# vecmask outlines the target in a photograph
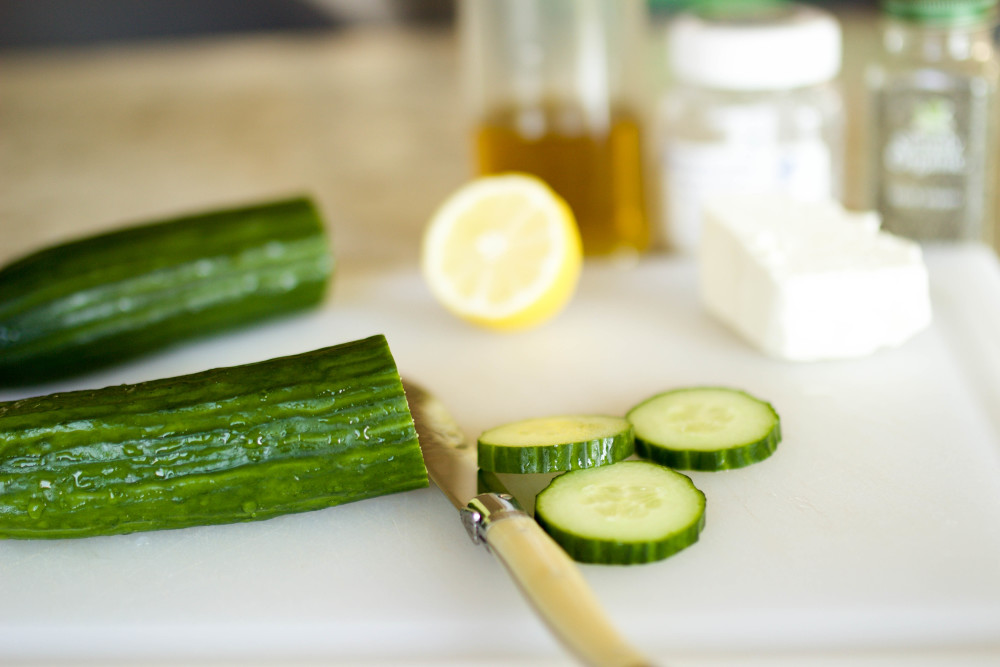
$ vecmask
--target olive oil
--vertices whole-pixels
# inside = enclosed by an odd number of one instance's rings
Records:
[[[540,109],[501,110],[486,117],[476,129],[476,148],[479,172],[485,175],[513,171],[527,172],[542,178],[567,201],[577,220],[586,254],[592,255],[642,251],[649,245],[650,229],[643,175],[642,136],[639,122],[634,116],[620,111],[612,113],[601,122],[595,122],[577,109],[548,106]]]

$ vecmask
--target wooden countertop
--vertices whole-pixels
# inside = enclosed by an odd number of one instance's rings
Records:
[[[446,31],[369,28],[319,35],[277,35],[162,43],[57,52],[5,54],[0,59],[0,228],[3,233],[0,261],[61,238],[173,213],[262,199],[287,193],[310,192],[319,201],[334,234],[338,255],[375,261],[412,256],[421,228],[437,203],[468,176],[451,34]]]

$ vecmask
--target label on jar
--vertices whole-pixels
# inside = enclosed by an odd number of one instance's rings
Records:
[[[987,202],[985,188],[987,139],[988,90],[977,91],[976,83],[940,73],[932,88],[920,81],[904,79],[896,82],[877,95],[878,146],[877,201],[887,231],[918,239],[976,239],[980,235]]]
[[[778,193],[809,201],[825,199],[834,196],[833,158],[827,144],[817,139],[780,143],[739,142],[719,143],[697,142],[674,139],[667,142],[664,156],[663,185],[667,198],[665,208],[665,231],[671,248],[690,254],[697,249],[700,236],[702,206],[709,197],[728,194]]]

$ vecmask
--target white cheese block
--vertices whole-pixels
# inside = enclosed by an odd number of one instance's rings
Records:
[[[881,348],[900,345],[931,323],[928,278],[920,247],[916,243],[880,231],[877,213],[848,213],[836,202],[801,202],[778,196],[733,196],[707,203],[698,260],[701,297],[708,310],[768,355],[786,360],[805,361],[858,357],[870,354]]]

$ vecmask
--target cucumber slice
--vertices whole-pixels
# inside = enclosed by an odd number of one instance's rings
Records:
[[[712,471],[744,467],[767,458],[774,452],[781,438],[779,417],[771,405],[739,390],[717,387],[699,387],[671,391],[656,395],[629,411],[627,417],[635,427],[636,451],[640,456],[673,468],[692,470]]]
[[[572,470],[609,464],[628,457],[634,452],[634,434],[632,425],[628,420],[620,417],[599,415],[569,415],[522,420],[510,423],[485,431],[478,440],[478,459],[480,468],[487,471],[506,473],[540,473]]]
[[[638,564],[661,560],[696,542],[704,524],[705,496],[686,475],[648,461],[626,461],[593,469],[572,471],[558,477],[536,497],[535,518],[546,531],[576,561],[600,564]]]

